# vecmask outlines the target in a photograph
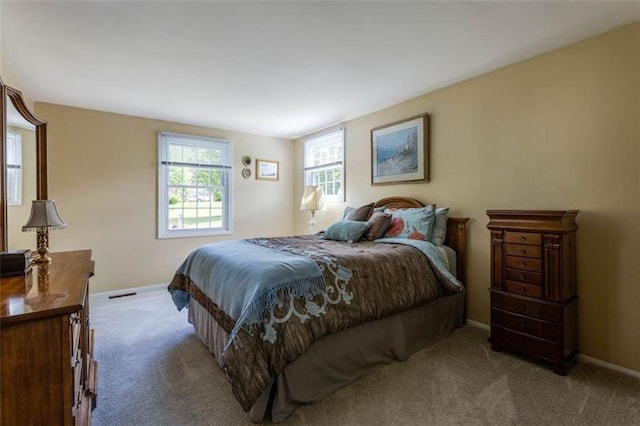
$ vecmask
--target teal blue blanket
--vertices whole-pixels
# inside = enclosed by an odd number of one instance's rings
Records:
[[[209,244],[201,247],[192,252],[175,273],[184,276],[197,283],[200,290],[216,303],[229,316],[236,321],[234,328],[230,335],[229,343],[242,327],[261,323],[265,315],[281,300],[300,297],[311,298],[324,292],[325,285],[321,269],[314,261],[306,257],[275,250],[243,240],[232,240]],[[189,294],[185,291],[170,288],[172,298],[179,311],[188,304]]]

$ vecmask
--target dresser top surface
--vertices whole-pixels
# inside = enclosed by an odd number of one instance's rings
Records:
[[[498,215],[511,216],[532,216],[547,217],[570,216],[576,216],[579,212],[579,210],[487,210],[486,213],[490,216]]]
[[[32,271],[24,276],[20,276],[0,279],[0,323],[4,325],[9,323],[30,320],[35,318],[74,312],[80,309],[84,303],[87,277],[93,274],[94,265],[91,259],[91,250],[81,250],[65,252],[51,253],[52,263],[47,266],[39,266],[33,265]]]
[[[500,229],[520,231],[537,231],[561,233],[575,231],[578,227],[575,221],[576,217],[579,213],[579,210],[487,210],[486,212],[490,219],[487,228],[492,229]]]

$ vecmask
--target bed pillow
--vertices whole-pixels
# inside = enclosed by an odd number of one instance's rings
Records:
[[[391,214],[385,213],[382,211],[375,211],[369,219],[367,223],[367,230],[364,236],[367,240],[371,241],[382,237],[389,226],[391,222],[392,216]]]
[[[391,223],[383,236],[387,238],[403,238],[429,241],[431,237],[432,229],[435,219],[434,207],[430,205],[420,208],[396,209],[388,209],[384,211],[392,215]]]
[[[351,207],[346,207],[343,214],[343,220],[358,221],[367,221],[370,217],[373,211],[374,202],[357,208]]]
[[[367,229],[367,222],[361,221],[342,220],[337,222],[336,222],[329,226],[324,233],[323,238],[329,240],[355,242],[360,239]]]
[[[435,219],[432,231],[430,242],[436,245],[443,245],[446,237],[448,216],[449,208],[447,207],[445,208],[437,208],[435,211]]]

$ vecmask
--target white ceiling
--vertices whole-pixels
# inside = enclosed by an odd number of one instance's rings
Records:
[[[363,115],[468,78],[640,19],[640,2],[594,2],[580,1],[524,2],[402,2],[328,1],[258,2],[133,1],[15,2],[3,0],[0,4],[2,56],[11,64],[28,94],[33,100],[281,137],[294,137]]]

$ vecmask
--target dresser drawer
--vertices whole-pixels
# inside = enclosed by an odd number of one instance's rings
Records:
[[[509,281],[519,282],[524,283],[536,285],[542,285],[542,273],[523,271],[522,270],[506,269],[505,278]]]
[[[512,331],[500,326],[493,326],[491,329],[491,341],[503,344],[511,348],[519,349],[528,352],[526,353],[537,355],[542,353],[542,341],[534,337],[524,334]]]
[[[492,307],[495,307],[516,313],[531,316],[538,318],[543,318],[543,305],[532,300],[506,295],[502,293],[492,292],[491,297],[491,303]]]
[[[492,307],[503,309],[510,312],[534,317],[546,320],[551,322],[558,323],[562,323],[562,305],[549,303],[538,302],[533,299],[508,294],[502,292],[492,291],[491,296],[491,303]]]
[[[550,342],[525,334],[509,330],[495,325],[491,330],[491,341],[503,344],[508,347],[522,351],[528,354],[548,359],[557,362],[563,361],[563,351],[561,345]]]
[[[505,244],[505,251],[506,255],[511,256],[518,256],[538,259],[542,258],[542,253],[541,246],[536,246],[520,244],[512,244]]]
[[[497,309],[491,309],[491,324],[496,325],[516,331],[549,340],[558,344],[562,344],[562,330],[560,325],[540,320],[530,317],[511,313]]]
[[[534,285],[511,281],[507,280],[506,284],[506,288],[508,292],[530,297],[538,298],[539,299],[543,297],[542,286]]]
[[[74,399],[72,408],[74,417],[78,418],[78,414],[77,410],[82,400],[83,393],[82,378],[82,370],[83,366],[81,357],[78,362],[73,368],[73,379]]]
[[[540,246],[542,241],[541,234],[537,233],[525,232],[517,232],[505,231],[504,241],[507,243],[512,243],[530,245],[536,245]]]
[[[539,355],[543,352],[542,347],[542,340],[532,337],[528,335],[510,331],[511,330],[504,330],[505,342],[508,346],[514,347],[525,351],[530,354]]]
[[[495,325],[524,333],[533,335],[538,337],[542,337],[542,322],[534,318],[526,316],[514,314],[498,309],[491,309],[491,326]]]
[[[506,256],[506,267],[537,272],[542,272],[542,260],[523,257]]]
[[[71,351],[72,367],[75,359],[79,358],[79,350],[80,344],[81,328],[80,317],[78,313],[74,313],[69,316],[70,329],[71,337]]]

